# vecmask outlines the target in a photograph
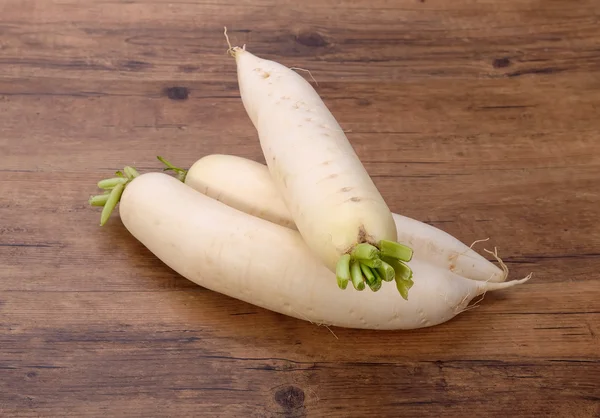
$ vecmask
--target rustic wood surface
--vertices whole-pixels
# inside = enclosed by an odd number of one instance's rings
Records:
[[[0,416],[218,416],[263,417],[465,416],[598,417],[600,413],[600,0],[398,0],[308,1],[242,0],[235,2],[196,0],[0,0]],[[103,229],[98,226],[100,210],[86,206],[97,180],[130,163],[143,171],[159,169],[158,154],[186,167],[208,153],[229,153],[263,161],[256,135],[239,99],[234,62],[226,55],[222,27],[227,25],[232,42],[246,45],[261,56],[313,71],[320,93],[337,118],[393,210],[438,226],[467,243],[490,236],[488,247],[497,246],[515,278],[535,273],[528,284],[488,295],[479,306],[438,327],[406,332],[378,332],[328,329],[276,314],[198,287],[165,267],[123,228],[117,213]]]

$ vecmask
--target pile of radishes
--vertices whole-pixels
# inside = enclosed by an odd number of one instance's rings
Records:
[[[500,268],[450,235],[427,224],[391,212],[339,125],[310,83],[293,70],[275,62],[259,58],[242,48],[229,49],[236,62],[242,102],[258,134],[267,165],[230,155],[211,155],[201,158],[188,170],[181,169],[160,158],[177,176],[157,172],[139,175],[135,169],[127,167],[115,177],[98,183],[105,193],[91,198],[89,203],[103,207],[101,224],[105,223],[118,201],[121,221],[131,234],[167,265],[186,278],[204,287],[270,310],[315,323],[344,327],[382,329],[407,329],[431,326],[445,322],[464,310],[474,298],[488,291],[510,287],[525,282],[528,278],[506,282],[507,268],[500,262]]]

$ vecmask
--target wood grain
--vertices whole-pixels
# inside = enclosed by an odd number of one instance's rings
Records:
[[[171,0],[5,0],[0,2],[0,416],[210,416],[277,417],[449,416],[600,417],[600,197],[598,186],[600,175],[600,3],[596,0],[508,0],[503,2],[467,0],[240,1],[234,2]],[[227,25],[232,41],[286,65],[309,68],[319,83],[317,89],[338,120],[393,210],[438,226],[467,243],[489,236],[516,278],[534,272],[528,284],[490,295],[477,307],[440,326],[407,332],[376,332],[326,328],[288,318],[206,290],[176,275],[129,235],[116,216],[103,228],[98,227],[99,213],[85,204],[97,180],[128,163],[144,171],[160,169],[155,155],[163,155],[185,167],[207,153],[229,153],[263,161],[255,133],[239,99],[234,64],[226,54],[222,26]]]

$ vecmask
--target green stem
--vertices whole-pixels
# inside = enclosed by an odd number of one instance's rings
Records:
[[[350,277],[356,290],[363,290],[366,284],[374,291],[378,291],[381,287],[383,282],[395,281],[398,291],[405,300],[408,296],[408,291],[413,285],[411,268],[406,264],[413,258],[413,250],[408,246],[389,240],[380,240],[376,246],[369,243],[359,243],[347,254],[343,255],[338,262],[336,273],[339,288],[345,288],[346,282],[343,268],[350,262]]]
[[[185,182],[188,170],[178,167],[175,166],[171,163],[162,157],[157,155],[157,159],[165,165],[167,167],[163,170],[166,171],[173,171],[177,173],[177,177],[181,182]]]
[[[125,166],[124,170],[126,177],[130,180],[132,180],[139,176],[139,175],[138,171],[134,168],[130,166]]]
[[[398,259],[402,261],[409,262],[412,258],[413,252],[411,248],[396,242],[385,240],[381,240],[379,243],[379,247],[382,256],[390,257]]]
[[[98,195],[90,197],[89,202],[90,206],[104,206],[107,202],[109,198],[109,194],[101,194],[103,195]]]
[[[108,220],[111,214],[120,200],[123,192],[129,183],[141,175],[133,166],[125,166],[123,171],[119,170],[114,173],[116,177],[100,180],[97,185],[100,189],[104,189],[104,194],[90,197],[89,202],[90,206],[103,206],[100,225],[104,225]],[[177,173],[177,177],[181,182],[185,182],[188,170],[173,166],[170,162],[159,156],[158,160],[162,162],[166,167],[163,171],[173,171]],[[338,284],[345,287],[350,279],[349,272],[345,286],[343,281]]]
[[[374,258],[376,259],[358,259],[361,263],[369,267],[374,268],[378,268],[382,267],[382,260],[378,258]]]
[[[97,185],[100,189],[104,189],[104,194],[90,197],[89,204],[93,206],[103,206],[100,225],[103,226],[107,221],[121,198],[123,192],[129,183],[141,175],[133,166],[125,166],[123,171],[119,170],[114,173],[116,177],[100,180]],[[177,177],[181,182],[185,182],[188,170],[173,166],[169,161],[159,156],[158,160],[162,162],[166,167],[163,171],[173,171],[177,173]],[[339,285],[345,287],[350,279],[350,273],[348,272],[346,282],[339,282]]]
[[[103,226],[106,222],[119,201],[121,197],[125,187],[125,185],[121,183],[116,185],[108,196],[107,202],[105,204],[102,211],[100,225]]]
[[[359,263],[361,268],[361,270],[365,278],[367,285],[371,286],[375,281],[375,277],[370,267],[369,267],[362,263]]]
[[[396,285],[398,291],[405,300],[408,300],[408,296],[409,290],[414,284],[412,277],[413,273],[409,266],[403,262],[397,259],[389,257],[384,257],[384,262],[388,263],[395,271],[395,276],[394,278]]]
[[[390,282],[394,280],[395,276],[395,270],[391,265],[386,262],[382,260],[382,265],[379,269],[378,267],[378,272],[383,280],[387,282]]]
[[[348,253],[340,258],[336,267],[336,276],[338,285],[343,291],[347,286],[351,278],[350,267],[350,263],[351,257]]]
[[[366,243],[361,243],[356,245],[352,251],[351,256],[356,259],[365,260],[371,260],[377,258],[379,254],[379,250],[374,246],[370,244]]]
[[[390,265],[393,269],[395,273],[395,279],[398,278],[406,280],[412,278],[412,271],[409,266],[402,262],[396,259],[385,257],[383,261]]]
[[[369,285],[371,289],[373,292],[377,292],[381,288],[382,284],[382,278],[378,272],[377,269],[372,269],[375,279],[373,283]]]
[[[414,284],[414,282],[410,279],[403,279],[399,277],[396,277],[395,280],[396,286],[398,291],[405,300],[408,300],[408,294],[409,290]]]
[[[105,179],[98,182],[97,187],[103,189],[112,189],[118,185],[120,184],[124,184],[128,182],[128,178],[119,177],[115,177],[113,178]]]
[[[100,226],[105,225],[121,198],[124,191],[128,184],[140,175],[138,171],[133,167],[126,165],[123,171],[119,170],[115,173],[116,177],[100,180],[97,185],[101,189],[105,189],[103,194],[90,197],[89,202],[90,206],[101,206],[103,207],[101,215]]]
[[[359,261],[352,260],[350,265],[351,277],[353,285],[356,290],[361,291],[365,289],[365,284],[360,265]]]

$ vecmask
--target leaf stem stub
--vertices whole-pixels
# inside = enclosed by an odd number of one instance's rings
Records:
[[[157,159],[167,167],[162,170],[165,171],[172,171],[176,173],[178,178],[181,182],[185,182],[188,171],[188,170],[178,167],[175,166],[168,161],[163,157],[157,155]]]
[[[121,197],[125,187],[125,185],[121,183],[116,185],[108,196],[108,198],[103,208],[101,216],[101,220],[100,225],[103,226],[106,222],[119,201]]]
[[[91,206],[98,206],[102,207],[100,226],[103,226],[108,220],[120,200],[124,190],[129,183],[139,176],[139,172],[133,167],[129,166],[125,166],[123,171],[119,170],[115,172],[115,177],[104,179],[97,183],[98,188],[103,189],[104,193],[99,195],[91,196],[88,202]]]
[[[379,245],[380,251],[382,256],[386,256],[397,259],[406,262],[412,261],[413,252],[411,248],[396,242],[385,240],[380,240]]]
[[[350,265],[351,276],[353,285],[356,290],[361,291],[365,289],[365,281],[362,272],[361,267],[359,262],[355,260],[351,260]]]
[[[97,185],[99,189],[104,189],[109,190],[120,184],[124,184],[128,182],[128,179],[123,177],[113,177],[115,178],[110,178],[99,181]]]
[[[134,168],[130,166],[126,166],[124,169],[124,172],[127,178],[127,179],[132,180],[137,177],[139,176],[139,175],[138,171]]]
[[[373,273],[375,279],[373,283],[369,285],[369,286],[373,292],[376,292],[381,288],[382,284],[382,279],[380,275],[376,269],[372,269],[372,273]]]
[[[366,282],[370,287],[375,281],[375,277],[371,268],[362,263],[360,263],[361,270],[364,276]]]
[[[373,292],[377,292],[381,287],[383,282],[390,282],[395,281],[397,290],[404,299],[408,299],[408,291],[413,285],[411,268],[406,264],[412,259],[413,251],[410,247],[399,243],[387,240],[381,240],[376,246],[369,243],[358,243],[351,251],[340,258],[336,267],[336,275],[338,286],[342,289],[347,288],[348,278],[352,281],[353,286],[356,290],[363,291],[367,284]]]
[[[98,195],[90,197],[89,202],[90,206],[104,206],[107,202],[109,198],[109,194],[101,194],[103,195]]]
[[[98,188],[103,189],[105,193],[90,197],[88,203],[92,206],[103,206],[100,225],[102,226],[106,223],[116,206],[119,202],[124,191],[128,184],[140,176],[139,172],[132,166],[125,166],[123,170],[116,171],[113,177],[101,180],[97,184]],[[162,157],[158,156],[157,159],[165,165],[164,171],[172,171],[176,173],[179,181],[185,182],[188,170],[181,168],[175,166]]]
[[[351,278],[350,267],[351,256],[348,253],[340,258],[336,267],[336,276],[338,285],[343,291],[347,286]]]
[[[368,243],[361,243],[356,245],[352,251],[351,256],[356,259],[371,260],[377,258],[379,254],[379,250],[374,246]]]

